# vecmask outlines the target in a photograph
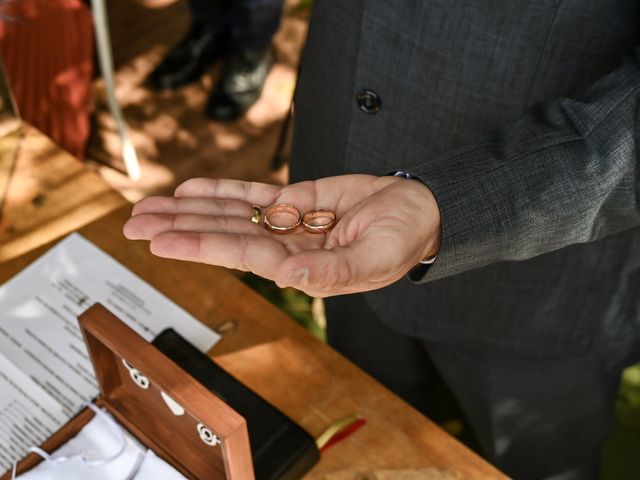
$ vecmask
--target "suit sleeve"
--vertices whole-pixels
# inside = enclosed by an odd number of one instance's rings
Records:
[[[414,281],[424,282],[452,275],[500,261],[520,261],[577,243],[593,241],[640,225],[639,126],[640,102],[640,47],[627,57],[618,69],[598,81],[581,97],[550,100],[533,108],[515,123],[499,131],[484,143],[454,151],[406,170],[423,181],[434,193],[441,211],[442,243],[437,261],[426,271],[414,271],[410,276]]]

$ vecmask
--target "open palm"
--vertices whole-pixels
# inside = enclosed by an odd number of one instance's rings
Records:
[[[378,177],[366,175],[346,175],[288,185],[284,187],[232,180],[192,179],[178,186],[173,197],[148,197],[134,206],[131,219],[124,226],[126,238],[151,240],[150,251],[159,256],[206,263],[252,272],[275,281],[281,286],[294,286],[311,295],[322,297],[381,288],[399,279],[419,260],[437,250],[440,225],[438,208],[431,192],[421,183],[394,177]],[[302,214],[315,209],[327,209],[335,211],[337,219],[334,229],[326,234],[312,234],[301,228],[290,234],[275,234],[250,221],[252,205],[267,207],[276,203],[294,205]]]

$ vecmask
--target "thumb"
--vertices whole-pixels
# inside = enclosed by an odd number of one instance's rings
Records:
[[[337,246],[331,249],[319,249],[303,251],[288,257],[281,265],[276,273],[275,280],[279,287],[293,287],[318,296],[327,296],[374,288],[369,286],[380,277],[381,267],[379,257],[371,254],[372,250],[370,242],[360,239],[346,246]]]
[[[275,281],[279,287],[292,287],[306,291],[311,290],[315,291],[332,290],[348,284],[352,281],[355,274],[354,268],[351,264],[348,253],[349,247],[336,247],[332,249],[320,249],[304,251],[291,256],[284,261],[278,270]]]

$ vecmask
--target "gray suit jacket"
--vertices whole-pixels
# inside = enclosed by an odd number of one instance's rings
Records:
[[[640,49],[636,48],[640,23],[640,3],[636,0],[467,0],[315,0],[296,99],[296,119],[292,160],[292,181],[355,172],[383,175],[393,170],[411,171],[432,189],[440,205],[444,238],[438,260],[419,282],[404,280],[366,296],[383,321],[404,333],[438,341],[514,351],[578,354],[614,345],[640,333],[640,123]],[[364,88],[379,94],[381,111],[370,115],[361,110],[355,97]]]

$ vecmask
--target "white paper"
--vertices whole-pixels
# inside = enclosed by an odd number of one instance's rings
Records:
[[[8,361],[40,390],[44,392],[41,396],[43,403],[54,399],[65,416],[56,429],[80,410],[83,404],[98,395],[98,388],[77,321],[77,316],[95,302],[101,303],[147,340],[151,340],[165,328],[172,327],[203,352],[209,350],[220,338],[218,334],[204,325],[105,253],[78,234],[71,234],[10,280],[0,287],[0,351]],[[0,411],[0,423],[6,415]],[[17,393],[14,400],[23,401]]]
[[[66,416],[61,406],[39,387],[26,375],[0,353],[0,473],[10,468],[13,463],[23,457],[27,449],[35,445],[39,445],[59,428],[66,420]]]

